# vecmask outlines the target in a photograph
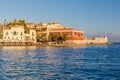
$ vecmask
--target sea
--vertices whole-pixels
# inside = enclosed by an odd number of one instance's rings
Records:
[[[86,46],[80,45],[82,46],[63,47],[48,47],[24,46],[1,46],[0,49],[0,80],[120,80],[120,43],[113,43],[113,44],[93,45]]]

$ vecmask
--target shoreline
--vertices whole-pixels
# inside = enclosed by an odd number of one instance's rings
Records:
[[[81,46],[88,46],[101,45],[106,45],[113,44],[113,42],[108,42],[106,43],[100,43],[86,44],[45,44],[41,43],[43,44],[39,44],[27,45],[3,45],[5,44],[0,45],[0,47],[4,47],[9,46],[7,47],[18,46],[22,46],[29,47],[33,46],[40,47],[68,47]]]

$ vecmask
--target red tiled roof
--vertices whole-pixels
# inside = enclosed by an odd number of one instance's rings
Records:
[[[60,32],[58,31],[69,30],[67,31],[71,30],[70,31],[72,30],[79,31],[81,30],[72,29],[74,28],[65,27],[63,28],[58,28],[50,30],[51,31],[56,31]],[[83,32],[82,30],[81,32]]]
[[[52,31],[55,30],[75,30],[71,28],[54,28],[56,29],[52,29]]]
[[[10,30],[10,28],[8,27],[4,27],[3,30]]]

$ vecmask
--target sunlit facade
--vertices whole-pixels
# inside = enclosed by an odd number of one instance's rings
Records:
[[[16,25],[17,26],[8,27],[4,27],[3,30],[3,41],[6,42],[34,42],[35,44],[36,40],[36,30],[34,28],[30,28],[29,31],[29,33],[25,33],[24,26]]]
[[[50,36],[54,35],[61,36],[61,37],[65,35],[66,35],[67,39],[67,41],[65,42],[72,43],[78,43],[76,42],[84,40],[84,32],[79,30],[72,29],[72,28],[65,27],[63,28],[53,29],[49,31],[49,35],[52,35]]]
[[[37,36],[38,39],[48,41],[49,31],[52,29],[62,28],[61,24],[54,22],[50,22],[52,23],[44,24],[46,23],[41,23],[36,26]]]

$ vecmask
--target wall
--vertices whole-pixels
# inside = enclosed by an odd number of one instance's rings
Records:
[[[24,28],[20,26],[21,27],[16,26],[18,27],[11,27],[11,29],[3,29],[3,40],[9,40],[13,41],[18,40],[24,40],[24,36],[23,38],[24,34]],[[16,34],[14,34],[14,32],[15,30]],[[21,34],[22,32],[22,36]],[[7,34],[6,35],[6,33],[7,33]]]
[[[96,44],[107,43],[108,42],[108,38],[106,37],[102,37],[104,38],[98,38],[90,39],[78,40],[68,40],[67,43],[74,43],[87,44]]]

